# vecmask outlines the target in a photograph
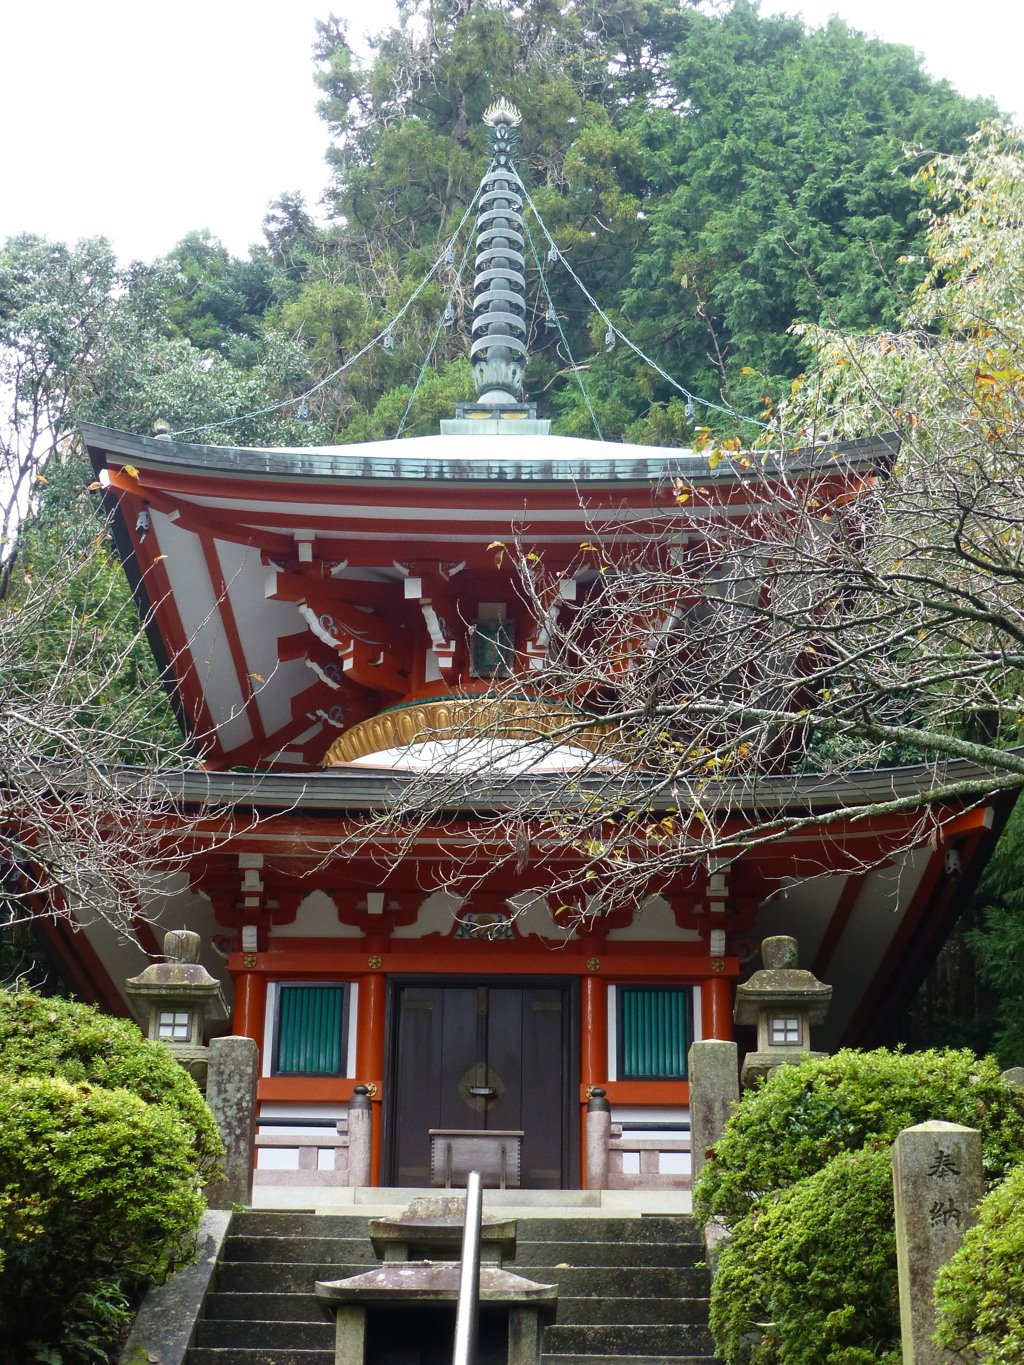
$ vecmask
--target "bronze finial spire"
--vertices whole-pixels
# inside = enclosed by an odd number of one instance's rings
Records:
[[[513,165],[517,140],[515,130],[523,119],[519,111],[504,97],[492,104],[482,117],[491,129],[491,164],[482,182],[477,221],[477,247],[473,331],[471,350],[478,401],[498,406],[519,405],[527,357],[522,183]]]

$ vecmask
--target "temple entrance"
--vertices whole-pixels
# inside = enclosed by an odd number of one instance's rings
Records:
[[[391,988],[390,1075],[385,1111],[386,1182],[398,1186],[430,1185],[430,1129],[524,1130],[520,1181],[524,1188],[560,1189],[578,1187],[578,1097],[575,990],[573,982],[545,977],[519,978],[396,980]]]

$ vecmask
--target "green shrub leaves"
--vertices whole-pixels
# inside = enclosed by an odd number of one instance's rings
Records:
[[[863,1365],[899,1362],[899,1326],[890,1145],[903,1128],[936,1118],[980,1129],[987,1177],[997,1179],[1024,1157],[1024,1096],[1002,1083],[996,1062],[964,1051],[894,1052],[845,1050],[833,1056],[779,1069],[758,1089],[745,1095],[695,1187],[695,1213],[703,1221],[718,1217],[731,1229],[712,1288],[711,1323],[719,1348],[729,1360],[758,1365]],[[991,1355],[992,1363],[1022,1359],[1021,1348],[1016,1355]],[[950,1332],[961,1331],[967,1318],[951,1319]],[[1017,1239],[1017,1265],[1024,1263],[1024,1243]],[[981,1271],[963,1272],[978,1281]],[[1024,1206],[1024,1185],[1017,1203]]]
[[[128,1320],[127,1296],[148,1283],[158,1282],[192,1253],[192,1238],[204,1205],[200,1188],[216,1170],[222,1147],[212,1118],[192,1080],[164,1049],[143,1039],[134,1025],[72,1002],[0,992],[0,1336],[8,1361],[59,1360],[64,1364],[102,1359]]]

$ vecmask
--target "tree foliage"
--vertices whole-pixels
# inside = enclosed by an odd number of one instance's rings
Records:
[[[49,999],[26,992],[0,991],[0,1070],[8,1077],[58,1076],[73,1085],[91,1085],[106,1090],[128,1090],[142,1102],[166,1112],[185,1132],[195,1182],[205,1184],[216,1175],[223,1149],[215,1122],[193,1080],[162,1046],[142,1038],[134,1022],[103,1016],[91,1007],[73,1001]]]
[[[866,1148],[834,1158],[821,1169],[801,1180],[739,1224],[722,1251],[715,1277],[709,1322],[719,1348],[730,1361],[743,1360],[752,1365],[901,1365],[900,1332],[890,1152]]]
[[[374,335],[407,297],[469,206],[485,161],[482,111],[497,95],[507,95],[525,111],[519,167],[560,250],[607,310],[666,370],[696,392],[760,411],[764,383],[742,375],[743,366],[764,368],[773,391],[799,368],[796,347],[787,330],[794,319],[858,326],[893,322],[895,311],[886,273],[913,280],[914,268],[896,263],[919,242],[923,194],[901,152],[908,141],[952,152],[992,108],[927,77],[911,51],[868,39],[837,22],[811,33],[797,20],[762,17],[744,0],[717,14],[655,0],[618,0],[610,5],[409,0],[399,6],[397,23],[371,40],[371,59],[362,61],[337,18],[318,24],[317,74],[331,145],[333,219],[315,244],[301,204],[281,202],[268,224],[268,244],[290,273],[276,317],[307,344],[317,373],[326,374]],[[529,390],[566,434],[593,436],[595,427],[578,390],[582,376],[604,435],[661,444],[673,391],[626,348],[604,349],[604,328],[562,265],[545,266],[562,329],[544,323],[545,304],[530,251],[526,260],[535,298]],[[452,261],[438,274],[438,286],[396,332],[394,353],[373,358],[319,395],[316,412],[341,440],[360,438],[387,390],[412,381],[449,295],[462,319],[439,339],[433,363],[441,373],[467,350],[465,288]],[[532,225],[542,265],[548,242]]]

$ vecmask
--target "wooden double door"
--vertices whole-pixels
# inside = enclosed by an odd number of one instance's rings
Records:
[[[430,1129],[524,1130],[520,1181],[524,1188],[573,1188],[578,1186],[578,1060],[576,991],[573,980],[542,978],[405,979],[393,981],[390,1005],[390,1073],[385,1110],[386,1183],[401,1186],[430,1185]]]

